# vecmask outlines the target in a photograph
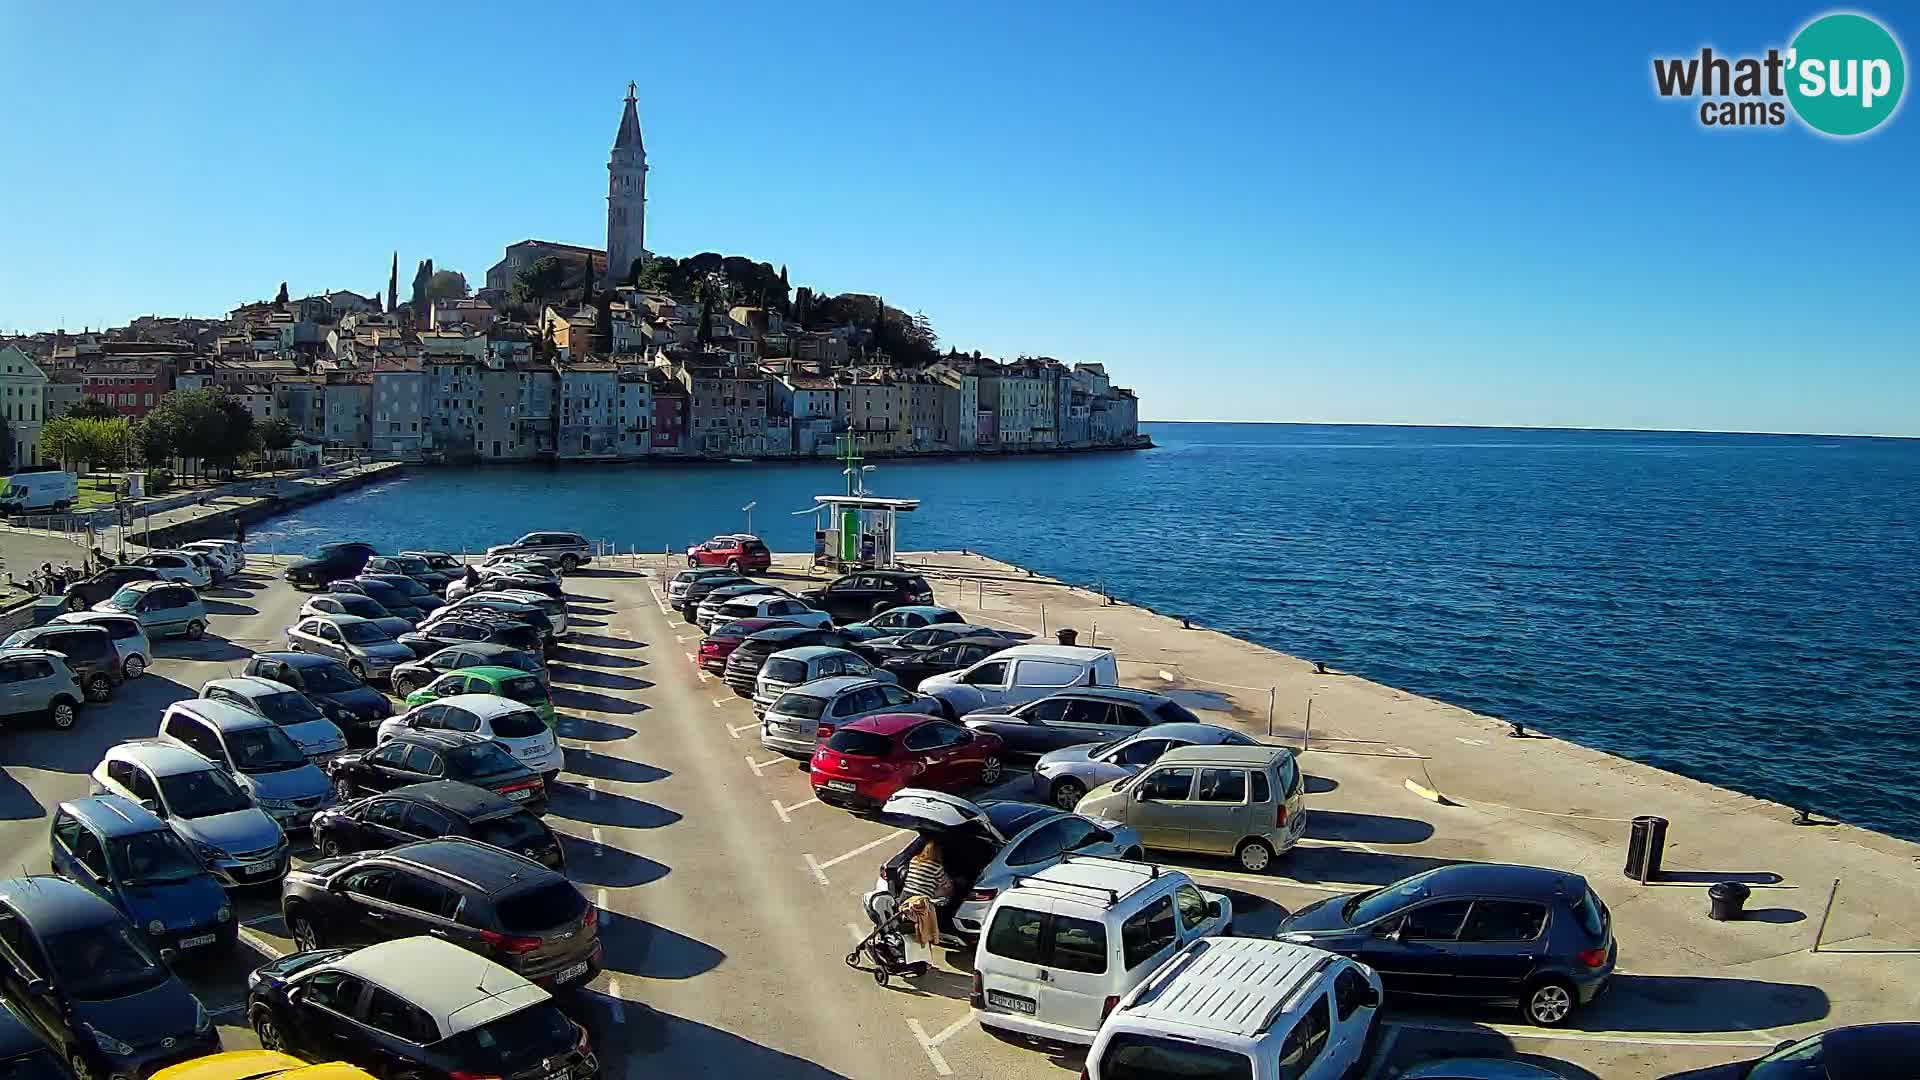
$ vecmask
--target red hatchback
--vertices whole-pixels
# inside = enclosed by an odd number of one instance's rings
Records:
[[[996,784],[1003,776],[1003,741],[994,734],[973,731],[947,720],[922,714],[887,713],[872,715],[840,727],[817,749],[811,761],[811,782],[817,798],[826,803],[858,809],[875,809],[904,787],[951,791]]]
[[[706,543],[687,549],[687,563],[688,567],[722,567],[744,573],[767,572],[771,567],[771,554],[764,542],[757,537],[745,534],[717,536]]]
[[[782,619],[757,617],[733,620],[718,626],[700,642],[697,655],[700,667],[717,674],[723,674],[728,657],[748,636],[761,630],[794,624]]]

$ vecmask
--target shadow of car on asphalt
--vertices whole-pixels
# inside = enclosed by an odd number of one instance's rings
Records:
[[[568,647],[583,646],[592,649],[612,649],[626,651],[647,647],[647,643],[634,639],[621,638],[597,634],[571,634],[566,638]]]
[[[0,740],[0,764],[84,775],[96,768],[108,748],[130,739],[155,737],[162,711],[171,703],[197,696],[197,690],[149,671],[144,677],[116,687],[111,703],[83,705],[73,727],[63,732],[43,723],[28,727],[10,725],[6,738]]]
[[[549,649],[545,656],[549,663],[558,662],[566,664],[619,668],[632,668],[648,666],[648,661],[634,657],[588,651],[561,645]]]
[[[626,783],[649,783],[663,779],[671,775],[668,771],[638,761],[601,754],[592,750],[567,747],[563,749],[565,759],[565,770],[569,773],[601,780]]]
[[[638,829],[649,829],[669,826],[681,820],[681,814],[652,803],[613,793],[583,789],[573,783],[562,783],[549,788],[550,814],[564,819],[599,825]]]
[[[710,945],[645,920],[615,912],[605,912],[600,916],[599,937],[603,951],[603,963],[607,970],[650,979],[688,979],[712,970],[724,960],[725,954]]]
[[[556,685],[550,688],[550,697],[556,709],[579,710],[625,715],[636,714],[644,711],[649,707],[644,703],[586,690],[573,689]]]
[[[617,741],[635,735],[636,729],[595,719],[556,712],[555,717],[555,731],[558,736],[589,741]]]
[[[640,855],[604,844],[597,844],[563,833],[557,833],[565,856],[567,876],[576,883],[615,888],[635,887],[656,881],[670,873],[670,867]]]
[[[1318,840],[1376,844],[1415,844],[1434,836],[1434,826],[1428,822],[1411,818],[1316,809],[1309,812],[1304,835]]]
[[[559,686],[587,686],[603,689],[639,691],[651,688],[654,684],[650,681],[612,673],[565,665],[549,665],[548,672],[553,684]]]

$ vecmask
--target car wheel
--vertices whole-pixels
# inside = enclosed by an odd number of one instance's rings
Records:
[[[137,679],[144,675],[146,664],[145,660],[139,655],[135,654],[126,659],[123,666],[123,671],[126,678],[130,680]]]
[[[69,1053],[69,1065],[76,1080],[93,1080],[94,1075],[84,1054],[76,1050]]]
[[[298,913],[289,917],[288,924],[289,935],[300,951],[311,951],[322,947],[321,936],[304,913]]]
[[[200,640],[204,635],[206,628],[206,623],[200,620],[194,620],[189,622],[186,628],[186,636],[191,640]]]
[[[1072,811],[1079,801],[1086,794],[1087,788],[1078,780],[1068,777],[1056,781],[1052,789],[1050,797],[1052,804],[1063,810]]]
[[[84,599],[78,594],[73,594],[68,597],[65,604],[66,609],[71,612],[80,612],[87,610],[87,605]]]
[[[286,1047],[285,1038],[278,1025],[278,1019],[267,1005],[257,1004],[250,1010],[249,1021],[263,1050],[285,1052]]]
[[[1571,1016],[1577,1003],[1577,996],[1571,984],[1559,979],[1549,979],[1537,983],[1529,990],[1523,1005],[1523,1013],[1528,1022],[1543,1027],[1554,1027],[1564,1025]]]
[[[1274,860],[1274,851],[1267,842],[1257,839],[1251,839],[1242,843],[1236,851],[1236,859],[1246,871],[1254,873],[1265,873]]]
[[[980,778],[980,783],[984,786],[992,786],[998,784],[1003,777],[1004,769],[1003,763],[1000,757],[996,755],[986,757],[982,764]]]
[[[572,573],[578,568],[579,562],[576,556],[569,554],[561,556],[560,565],[563,573]]]
[[[345,777],[340,777],[333,782],[333,791],[337,801],[351,801],[354,797],[354,789],[349,779]]]
[[[699,564],[697,559],[693,556],[689,555],[686,560],[686,564],[688,568],[698,568]]]
[[[316,844],[320,855],[326,858],[337,857],[343,853],[341,844],[338,839],[331,836],[322,836]]]
[[[366,681],[365,667],[358,661],[352,661],[347,665],[350,672],[354,677],[362,682]]]
[[[49,709],[49,714],[52,725],[57,729],[64,730],[71,729],[75,724],[77,717],[77,705],[70,700],[63,698],[55,701]]]
[[[394,680],[393,688],[396,696],[404,700],[418,690],[419,686],[410,678],[400,677]]]
[[[86,686],[86,692],[89,700],[95,702],[106,702],[111,698],[112,684],[110,677],[103,674],[97,674],[88,680]]]
[[[740,572],[740,563],[738,559],[729,559],[726,564],[727,569],[736,573]]]

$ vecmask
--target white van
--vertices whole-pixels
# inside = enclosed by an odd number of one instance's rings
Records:
[[[975,955],[974,1017],[985,1027],[1052,1041],[1084,1045],[1092,1043],[1109,1011],[1181,947],[1197,939],[1227,934],[1233,917],[1226,897],[1201,891],[1185,873],[1141,862],[1068,854],[1056,865],[1019,879],[995,900]]]
[[[967,668],[924,678],[919,691],[942,701],[951,719],[987,709],[1005,709],[1049,696],[1072,686],[1118,686],[1117,662],[1111,649],[1043,644],[1021,644],[996,652]]]
[[[1189,945],[1118,1004],[1105,1021],[1087,1057],[1084,1075],[1091,1080],[1203,1077],[1236,1077],[1248,1080],[1334,1080],[1358,1073],[1371,1058],[1383,986],[1373,969],[1354,960],[1307,946],[1255,938],[1204,938]]]
[[[15,474],[0,482],[0,512],[15,514],[47,510],[64,510],[69,508],[78,498],[77,480],[73,474],[58,469]]]

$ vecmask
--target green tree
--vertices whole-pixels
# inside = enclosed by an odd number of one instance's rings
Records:
[[[272,468],[282,454],[293,446],[296,433],[292,423],[282,417],[272,417],[252,425],[252,436],[256,447]]]
[[[556,257],[548,256],[537,260],[517,273],[511,292],[512,299],[517,303],[541,307],[564,293],[575,272],[571,262]]]
[[[42,427],[39,443],[41,458],[64,467],[73,455],[76,448],[76,421],[69,417],[61,416],[48,421]]]
[[[428,301],[447,299],[461,299],[470,296],[470,289],[467,281],[461,272],[449,270],[435,270],[426,284],[425,294]]]
[[[410,305],[418,312],[428,303],[427,289],[434,275],[433,260],[425,259],[419,263],[412,282]]]
[[[91,398],[83,398],[64,415],[80,418],[110,419],[120,415],[114,407],[106,402]]]
[[[714,315],[714,300],[717,289],[710,284],[702,289],[700,320],[696,340],[699,345],[703,347],[710,345],[712,341],[712,326]]]
[[[656,255],[644,261],[644,265],[637,265],[633,280],[636,287],[643,290],[673,293],[680,282],[678,271],[678,261],[668,256]]]
[[[164,467],[175,455],[175,443],[169,423],[169,416],[156,408],[133,427],[132,441],[135,452],[143,463],[152,468]]]
[[[195,461],[196,467],[203,461],[219,461],[228,450],[227,431],[229,416],[222,403],[226,395],[212,388],[170,393],[148,415],[149,421],[160,416],[160,422],[169,433],[173,454]]]

